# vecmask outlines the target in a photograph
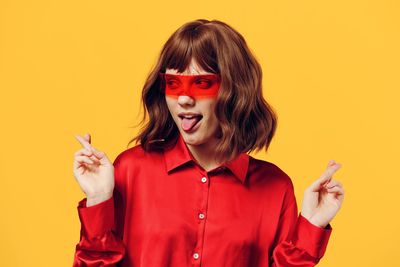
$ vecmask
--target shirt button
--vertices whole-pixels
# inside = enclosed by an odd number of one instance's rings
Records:
[[[205,215],[202,213],[200,213],[199,216],[200,219],[204,219]]]
[[[198,259],[199,258],[199,254],[198,253],[194,253],[193,256],[193,258]]]
[[[202,177],[201,181],[204,183],[208,180],[207,179],[206,177]]]

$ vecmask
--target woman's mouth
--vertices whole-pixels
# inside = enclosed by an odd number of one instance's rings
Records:
[[[199,122],[202,118],[204,116],[200,115],[179,115],[179,116],[181,119],[181,126],[183,130],[187,132],[196,130],[199,126]]]

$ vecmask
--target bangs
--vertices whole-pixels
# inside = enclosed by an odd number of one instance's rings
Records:
[[[165,59],[163,66],[163,71],[167,68],[174,69],[181,73],[185,71],[188,68],[192,58],[193,58],[200,67],[205,71],[212,73],[219,73],[220,69],[218,65],[217,55],[217,43],[213,33],[209,28],[205,29],[206,25],[197,25],[197,27],[191,27],[179,32],[177,32],[175,38],[171,38],[170,43],[166,46]]]

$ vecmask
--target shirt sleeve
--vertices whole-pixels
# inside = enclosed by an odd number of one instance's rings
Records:
[[[292,184],[291,182],[286,191],[279,223],[278,230],[276,234],[275,241],[276,246],[274,247],[270,266],[273,267],[309,267],[314,266],[318,263],[325,253],[332,230],[332,226],[329,224],[323,228],[315,225],[310,222],[300,213],[298,215],[297,205]]]
[[[75,249],[75,253],[73,263],[73,267],[83,266],[88,267],[102,266],[113,267],[117,266],[123,259],[126,252],[126,248],[123,242],[123,233],[124,203],[120,188],[121,186],[120,182],[118,162],[114,161],[115,186],[112,198],[92,206],[86,207],[87,198],[82,199],[77,206],[79,218],[81,223],[80,240]]]

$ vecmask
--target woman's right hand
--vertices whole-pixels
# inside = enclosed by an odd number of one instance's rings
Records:
[[[86,205],[87,207],[95,205],[112,197],[114,186],[114,167],[104,152],[102,152],[94,148],[91,144],[91,138],[90,134],[86,134],[85,136],[75,135],[75,138],[79,141],[83,148],[79,150],[75,153],[75,157],[73,165],[73,172],[76,179],[87,198]]]

